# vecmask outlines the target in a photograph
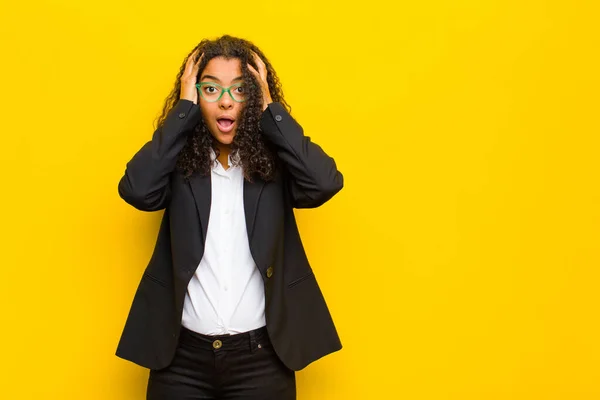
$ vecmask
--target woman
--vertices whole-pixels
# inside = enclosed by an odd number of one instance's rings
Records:
[[[341,342],[303,248],[292,209],[318,207],[335,195],[343,187],[343,178],[333,159],[303,133],[301,126],[292,118],[274,70],[262,52],[250,42],[226,35],[212,41],[204,39],[186,59],[177,77],[176,84],[167,100],[153,136],[129,161],[118,187],[120,197],[139,210],[150,211],[165,209],[155,249],[139,285],[117,349],[118,356],[150,369],[147,391],[147,399],[237,399],[284,400],[296,398],[295,372],[321,357],[341,349]]]

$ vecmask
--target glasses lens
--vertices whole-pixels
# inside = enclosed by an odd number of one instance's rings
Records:
[[[242,83],[237,85],[235,85],[230,88],[230,92],[232,96],[235,101],[241,102],[246,100],[246,95],[245,88]]]
[[[214,102],[218,100],[223,90],[220,86],[210,83],[205,83],[198,85],[200,88],[200,94],[206,101],[210,102]]]

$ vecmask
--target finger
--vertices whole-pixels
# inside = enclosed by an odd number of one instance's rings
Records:
[[[187,75],[189,75],[191,72],[193,68],[194,62],[194,57],[196,53],[197,53],[199,49],[196,49],[188,58],[186,62],[185,73]]]
[[[187,63],[189,65],[194,63],[195,56],[196,56],[199,50],[200,49],[195,49],[192,53],[188,58]]]
[[[266,81],[259,73],[256,69],[249,64],[248,65],[250,70],[255,77],[259,86],[262,89],[260,90],[264,90],[265,85],[267,84]]]
[[[252,65],[248,63],[248,67],[252,74],[253,74],[258,78],[260,78],[260,75]]]
[[[251,50],[252,54],[253,54],[253,58],[254,58],[258,66],[260,67],[261,63],[263,66],[265,65],[261,58],[259,57],[257,53]]]
[[[197,62],[196,63],[198,66],[200,63],[200,62],[202,59],[204,55],[204,53],[202,53],[198,58]]]
[[[201,62],[203,58],[204,54],[205,53],[202,53],[195,64],[194,65],[193,69],[193,73],[197,73]]]
[[[266,80],[267,72],[266,65],[262,60],[255,52],[251,50],[251,51],[254,56],[255,61],[258,67],[258,70],[262,78]]]

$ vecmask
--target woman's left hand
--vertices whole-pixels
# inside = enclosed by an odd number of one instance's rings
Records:
[[[270,93],[267,81],[267,70],[265,64],[255,52],[251,51],[254,56],[255,63],[258,67],[258,71],[249,64],[248,65],[249,70],[254,74],[260,85],[263,96],[263,111],[267,109],[268,104],[273,103]]]

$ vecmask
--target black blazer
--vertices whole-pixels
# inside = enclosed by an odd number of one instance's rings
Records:
[[[283,166],[274,181],[267,182],[255,177],[253,184],[244,179],[244,209],[251,254],[264,280],[266,327],[276,353],[288,368],[298,371],[315,360],[343,348],[323,296],[304,251],[292,208],[313,208],[325,203],[343,187],[343,177],[336,167],[335,161],[305,135],[302,128],[279,102],[269,104],[261,116],[260,125],[264,136],[272,143]],[[152,139],[141,148],[128,163],[118,186],[119,195],[129,204],[142,211],[153,211],[165,209],[153,254],[137,288],[116,352],[118,356],[150,369],[160,369],[168,366],[174,357],[179,337],[184,300],[188,284],[203,256],[211,202],[211,177],[194,174],[188,182],[175,167],[178,155],[186,143],[187,136],[201,120],[201,110],[192,101],[180,99],[172,108],[163,125],[154,132]]]

